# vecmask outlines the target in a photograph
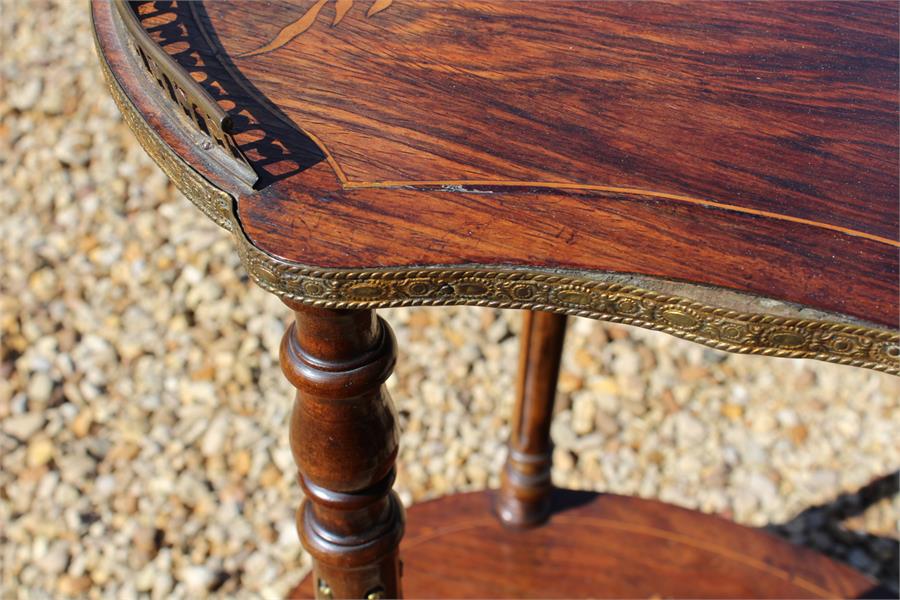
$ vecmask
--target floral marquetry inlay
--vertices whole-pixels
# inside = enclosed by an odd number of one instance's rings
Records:
[[[334,4],[334,15],[331,26],[337,26],[354,5],[354,0],[335,0],[331,2],[327,0],[319,0],[298,18],[280,30],[278,34],[268,43],[252,51],[239,55],[243,58],[259,55],[279,49],[309,29],[317,20],[326,4]],[[371,17],[388,8],[394,0],[373,0],[366,13],[366,18]]]

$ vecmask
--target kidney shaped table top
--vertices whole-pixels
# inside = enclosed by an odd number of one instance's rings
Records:
[[[461,304],[526,309],[518,398],[501,492],[453,496],[412,508],[404,554],[406,592],[426,596],[541,596],[848,597],[879,593],[869,579],[822,556],[722,519],[636,498],[551,494],[549,425],[567,315],[586,316],[657,329],[724,350],[825,360],[896,373],[900,370],[898,278],[898,11],[896,3],[755,2],[693,3],[482,0],[310,0],[249,2],[96,2],[92,12],[101,62],[114,98],[145,148],[190,199],[234,236],[244,265],[256,283],[281,296],[296,315],[280,348],[283,371],[298,390],[291,423],[291,445],[307,500],[298,514],[299,535],[315,561],[310,586],[319,598],[400,595],[398,551],[405,513],[392,489],[398,425],[384,385],[397,355],[389,328],[371,310],[387,306]],[[534,526],[552,514],[552,523],[525,536],[506,527]],[[487,513],[492,501],[503,525]]]
[[[458,303],[551,310],[656,328],[725,350],[822,359],[896,372],[898,349],[898,12],[894,3],[761,3],[685,4],[586,2],[323,0],[288,2],[145,3],[125,11],[95,6],[97,36],[119,96],[152,152],[195,203],[237,236],[245,264],[258,284],[283,296],[323,306],[352,307]]]

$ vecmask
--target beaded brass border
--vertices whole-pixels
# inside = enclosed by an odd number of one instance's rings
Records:
[[[100,60],[109,90],[138,141],[178,188],[211,219],[234,235],[241,260],[253,280],[264,289],[282,297],[322,307],[370,309],[401,306],[462,304],[488,307],[542,310],[621,323],[661,331],[724,351],[782,357],[815,359],[900,374],[900,333],[822,320],[793,318],[741,312],[711,306],[682,297],[669,295],[603,279],[603,275],[576,275],[521,269],[482,267],[383,268],[346,270],[313,268],[279,259],[254,246],[241,228],[231,195],[215,187],[179,157],[146,123],[111,72],[101,50]]]

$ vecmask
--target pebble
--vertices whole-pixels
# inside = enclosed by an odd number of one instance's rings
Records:
[[[49,400],[53,389],[53,382],[47,374],[42,372],[38,372],[33,375],[29,383],[27,391],[29,399],[30,400],[40,405],[46,404]]]
[[[0,411],[0,521],[7,542],[0,556],[3,589],[25,598],[113,598],[284,597],[309,569],[310,557],[299,547],[293,514],[302,499],[287,434],[294,392],[278,369],[278,348],[289,313],[277,298],[248,283],[230,238],[177,192],[137,143],[108,94],[93,49],[88,7],[61,0],[13,3],[0,20],[4,51],[0,72],[6,94],[0,101]],[[897,529],[900,507],[895,494],[867,509],[861,487],[900,466],[900,378],[837,365],[725,354],[654,332],[572,318],[560,377],[557,412],[552,423],[554,480],[558,486],[648,496],[727,515],[738,522],[772,529],[807,546],[819,547],[896,587]],[[499,486],[516,378],[520,313],[472,307],[379,310],[395,330],[401,351],[395,375],[387,382],[402,424],[396,490],[407,506],[444,493]],[[834,506],[855,497],[861,509],[805,511],[813,506]],[[852,532],[838,522],[852,511]]]
[[[594,430],[596,416],[597,412],[595,399],[587,394],[578,394],[573,401],[572,418],[572,427],[574,432],[579,435],[584,435]]]
[[[87,576],[75,576],[64,574],[59,578],[58,589],[59,593],[64,596],[80,596],[86,593],[91,589],[92,583],[91,579]]]
[[[37,102],[40,97],[42,89],[42,81],[39,77],[35,77],[22,82],[20,82],[16,85],[9,85],[10,90],[7,99],[12,107],[20,111],[25,111],[31,109]]]
[[[241,477],[245,476],[250,470],[252,462],[252,453],[248,450],[244,449],[234,454],[231,461],[231,465],[234,475]]]
[[[151,592],[151,599],[158,600],[171,597],[170,595],[175,582],[173,575],[165,571],[161,571],[156,573],[152,583]]]
[[[80,411],[76,417],[73,420],[70,427],[72,432],[76,438],[83,438],[89,433],[91,425],[93,421],[93,412],[89,406]]]
[[[33,438],[29,443],[27,450],[27,463],[29,467],[38,467],[46,464],[54,457],[55,449],[52,439],[44,435]]]
[[[214,457],[220,455],[223,451],[226,438],[228,424],[225,416],[220,416],[215,418],[209,426],[202,438],[201,451],[205,457]]]
[[[69,555],[67,546],[63,541],[58,541],[44,554],[38,559],[37,563],[44,573],[48,575],[59,575],[64,571],[69,559]]]
[[[743,414],[743,408],[740,404],[727,403],[722,406],[721,412],[724,416],[733,421],[739,421]]]
[[[214,574],[211,570],[204,566],[195,566],[186,567],[180,571],[179,578],[185,585],[188,592],[196,594],[206,592],[214,579]]]
[[[11,416],[4,418],[0,424],[2,424],[2,430],[7,434],[22,440],[26,440],[32,437],[36,432],[40,431],[45,421],[45,416],[41,413],[33,412]]]

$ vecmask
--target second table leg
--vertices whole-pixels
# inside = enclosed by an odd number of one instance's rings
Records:
[[[511,427],[508,456],[502,476],[501,489],[497,497],[496,511],[502,522],[512,527],[528,527],[540,524],[548,517],[550,507],[552,447],[550,436],[550,429],[567,319],[566,315],[544,312],[528,311],[524,313],[516,401]]]

